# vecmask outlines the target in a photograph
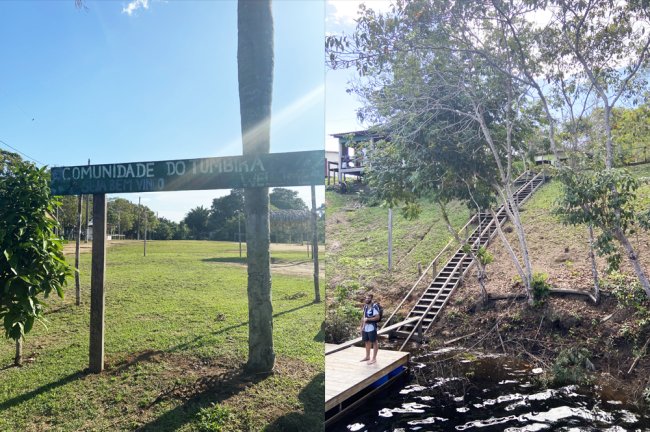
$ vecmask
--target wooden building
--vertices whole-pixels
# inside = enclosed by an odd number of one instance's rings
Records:
[[[335,163],[328,162],[328,172],[338,174],[338,182],[343,182],[348,174],[357,177],[363,176],[364,169],[368,162],[366,155],[366,150],[371,147],[374,142],[384,138],[379,135],[373,134],[368,131],[355,131],[343,133],[332,134],[333,137],[337,138],[339,142],[338,161]]]

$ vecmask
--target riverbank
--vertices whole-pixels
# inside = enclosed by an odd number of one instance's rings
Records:
[[[479,289],[475,273],[471,272],[450,300],[441,317],[428,334],[428,351],[454,346],[516,356],[543,370],[542,378],[548,382],[573,381],[597,382],[642,408],[647,405],[650,371],[647,341],[650,337],[650,304],[638,287],[627,260],[623,259],[620,272],[607,275],[605,259],[597,258],[597,264],[602,295],[601,303],[595,306],[586,295],[548,296],[532,307],[520,300],[497,300],[484,307],[479,303]],[[424,268],[450,238],[432,204],[423,202],[425,218],[412,223],[396,216],[399,230],[393,230],[393,268],[389,272],[386,263],[386,209],[365,206],[357,196],[328,192],[327,237],[329,245],[335,245],[335,257],[327,256],[327,264],[337,266],[336,278],[328,278],[328,308],[326,340],[338,342],[358,327],[360,298],[367,291],[374,293],[389,315],[418,278],[420,268]],[[564,226],[551,212],[560,191],[558,183],[553,182],[542,187],[524,206],[521,213],[528,241],[533,269],[553,289],[573,290],[587,294],[594,288],[585,227]],[[487,292],[494,297],[510,297],[524,293],[510,257],[497,237],[488,248],[495,261],[487,266]],[[650,234],[638,232],[631,239],[642,264],[650,264]],[[646,209],[650,204],[650,186],[646,181],[639,190],[640,206]],[[644,165],[630,169],[637,178],[650,178],[650,165]],[[415,292],[399,312],[403,317],[420,294]]]

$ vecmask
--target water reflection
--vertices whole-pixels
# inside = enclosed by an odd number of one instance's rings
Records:
[[[495,431],[518,432],[549,431],[575,432],[596,431],[650,431],[650,419],[637,414],[624,401],[611,399],[611,395],[601,395],[598,389],[573,386],[545,389],[537,383],[541,370],[532,368],[524,362],[506,357],[446,350],[422,353],[412,356],[411,377],[383,393],[341,422],[328,429],[334,431],[475,431],[488,432]]]

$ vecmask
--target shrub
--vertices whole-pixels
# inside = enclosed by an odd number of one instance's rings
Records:
[[[328,343],[341,343],[357,335],[359,329],[362,313],[360,309],[349,303],[343,303],[335,309],[328,312],[325,327],[325,338]]]
[[[589,372],[594,370],[594,366],[589,358],[590,352],[584,348],[573,347],[568,349],[561,351],[555,361],[552,367],[553,380],[554,384],[559,385],[576,384],[580,385],[589,383],[590,379]]]
[[[358,282],[350,281],[344,281],[341,285],[337,285],[335,289],[335,296],[334,294],[335,299],[338,303],[342,303],[347,300],[362,288]]]
[[[532,279],[531,287],[532,289],[534,302],[537,305],[543,304],[550,293],[551,286],[547,283],[548,275],[544,273],[534,273]]]

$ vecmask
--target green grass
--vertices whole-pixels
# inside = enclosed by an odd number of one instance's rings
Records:
[[[387,271],[388,265],[388,209],[380,207],[360,206],[353,195],[344,195],[328,191],[326,195],[327,207],[327,239],[328,251],[326,262],[326,269],[336,268],[336,273],[328,273],[328,287],[332,288],[346,278],[358,282],[363,286],[381,285],[388,282],[396,282],[410,285],[417,280],[417,264],[421,263],[423,270],[452,238],[448,231],[437,206],[426,201],[422,201],[422,212],[417,219],[410,221],[402,217],[399,210],[393,210],[393,272],[389,275]],[[449,215],[453,226],[458,229],[467,222],[469,214],[467,208],[456,203],[452,203],[449,208]]]
[[[74,306],[74,282],[68,286],[65,300],[50,297],[47,328],[36,326],[25,342],[24,355],[34,360],[21,368],[12,367],[14,344],[8,340],[0,343],[0,411],[0,430],[34,431],[39,430],[198,430],[207,410],[222,406],[233,414],[222,430],[281,430],[298,418],[310,431],[322,428],[324,372],[322,323],[324,318],[324,304],[313,304],[313,277],[273,273],[274,342],[277,359],[275,375],[265,377],[249,377],[242,373],[248,350],[248,320],[246,267],[239,264],[238,244],[221,242],[149,242],[146,257],[142,256],[142,243],[115,246],[108,249],[106,287],[106,371],[98,375],[87,374],[89,327],[89,285],[90,253],[81,256],[82,306]],[[271,254],[281,262],[306,261],[306,252],[283,251]]]
[[[537,212],[542,211],[547,212],[555,208],[556,202],[559,198],[562,192],[562,186],[558,180],[553,180],[537,191],[525,205],[526,210],[532,212]],[[637,199],[637,205],[640,211],[647,209],[650,205],[650,164],[633,166],[625,168],[640,181],[640,188],[636,191]],[[554,219],[559,221],[559,217],[555,216],[551,214],[547,214],[549,219]],[[525,214],[522,221],[526,222]]]

